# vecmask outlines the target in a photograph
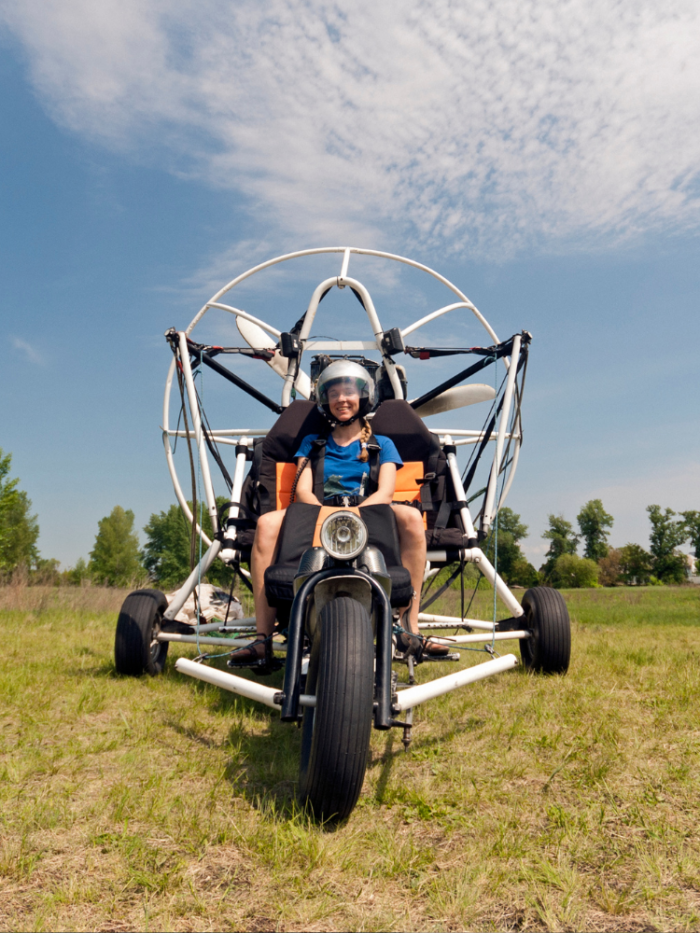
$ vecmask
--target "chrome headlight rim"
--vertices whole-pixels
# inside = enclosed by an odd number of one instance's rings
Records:
[[[325,518],[320,528],[320,539],[321,545],[330,556],[336,560],[351,561],[360,555],[366,547],[368,542],[368,534],[367,527],[362,519],[355,513],[349,510],[338,509]],[[333,538],[332,525],[339,523],[339,520],[351,525],[356,536],[356,546],[348,550],[342,551],[336,546]]]

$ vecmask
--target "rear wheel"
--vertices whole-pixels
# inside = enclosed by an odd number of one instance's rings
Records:
[[[154,589],[144,589],[129,594],[123,604],[118,618],[115,639],[115,668],[121,674],[139,676],[145,672],[154,675],[162,674],[168,650],[168,642],[160,642],[155,639],[161,627],[163,613],[167,607],[167,599],[163,593]]]
[[[309,806],[317,819],[338,821],[347,818],[356,804],[364,781],[372,722],[374,683],[374,650],[371,624],[367,612],[358,602],[347,597],[340,597],[331,601],[320,614],[320,633],[313,648],[306,685],[307,693],[316,695],[316,708],[306,707],[303,718],[299,792],[301,804]]]
[[[558,590],[546,587],[539,587],[527,590],[522,601],[522,606],[525,611],[524,621],[531,632],[531,637],[520,641],[521,657],[526,668],[539,673],[553,673],[564,674],[568,669],[570,660],[571,642],[570,621],[566,602]]]

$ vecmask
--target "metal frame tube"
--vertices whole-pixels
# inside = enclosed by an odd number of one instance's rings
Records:
[[[446,451],[446,457],[456,497],[460,507],[460,513],[467,538],[467,543],[468,547],[473,547],[476,543],[476,533],[466,499],[466,494],[462,482],[457,463],[456,453],[453,451]],[[444,447],[447,448],[453,446],[452,438],[448,433],[445,437]]]
[[[219,540],[215,540],[206,551],[200,562],[192,571],[183,585],[174,596],[163,616],[164,619],[169,621],[174,619],[180,611],[189,596],[194,590],[200,578],[204,576],[217,556],[221,548],[221,544]]]
[[[474,548],[469,552],[467,552],[469,562],[478,563],[480,569],[484,576],[491,585],[495,587],[498,596],[506,606],[514,618],[518,618],[524,615],[524,611],[507,586],[500,576],[496,574],[493,566],[480,548]]]
[[[193,632],[205,633],[225,631],[225,632],[234,631],[256,631],[256,620],[253,616],[247,619],[235,619],[236,624],[230,623],[225,624],[222,622],[209,623],[198,626],[194,625],[191,626]]]
[[[330,288],[337,284],[337,275],[323,281],[315,288],[306,310],[302,327],[299,334],[299,340],[303,350],[304,344],[310,332],[323,294]],[[289,366],[284,381],[281,403],[282,407],[287,407],[291,400],[291,391],[295,384],[297,373],[301,371],[299,359],[298,366]]]
[[[260,702],[273,709],[280,710],[279,700],[280,694],[278,690],[257,683],[236,675],[232,674],[180,657],[176,662],[175,667],[178,672],[222,688],[253,700]],[[301,695],[298,702],[302,706],[316,706],[316,697],[307,695]]]
[[[488,642],[493,640],[497,641],[525,639],[531,637],[530,632],[523,630],[515,630],[517,631],[497,632],[490,634],[472,634],[452,636],[431,635],[431,641],[449,646],[451,644],[464,644]]]
[[[218,531],[218,518],[216,502],[209,466],[206,446],[203,435],[201,419],[190,362],[186,332],[178,332],[180,353],[180,359],[183,369],[192,419],[195,430],[196,439],[199,453],[203,485],[214,532]]]
[[[504,671],[514,668],[519,662],[516,656],[511,653],[500,658],[489,661],[441,678],[437,678],[429,683],[413,686],[399,692],[393,708],[397,712],[410,709],[424,702],[468,684]]]
[[[385,368],[390,380],[396,399],[404,399],[403,392],[395,364],[392,358],[384,352],[381,342],[383,330],[370,294],[366,287],[360,282],[352,278],[345,277],[343,283],[359,292],[363,299],[367,315],[374,334],[377,348],[381,355]]]
[[[236,463],[232,485],[231,498],[232,503],[239,503],[244,477],[245,468],[249,446],[248,441],[245,437],[240,437],[236,446],[241,446],[246,449],[236,454]],[[234,545],[238,536],[238,531],[235,525],[230,525],[227,522],[221,554],[221,559],[227,562],[235,559],[236,551]],[[228,514],[228,521],[236,519],[239,514],[239,505],[231,505]]]
[[[173,642],[189,644],[196,644],[225,646],[233,648],[246,647],[254,643],[254,640],[246,639],[218,637],[210,635],[186,635],[178,633],[161,632],[156,636],[156,640],[162,642]],[[286,652],[287,648],[287,644],[277,643],[273,643],[274,650],[282,652]]]
[[[208,548],[213,543],[196,522],[182,489],[176,471],[172,450],[170,446],[169,437],[175,434],[185,437],[187,432],[174,432],[169,430],[169,405],[171,390],[177,360],[173,357],[166,380],[163,410],[163,439],[167,465],[176,496],[184,515],[190,523],[195,522],[196,530]],[[188,433],[192,436],[192,431]]]
[[[499,473],[506,429],[508,423],[510,419],[514,386],[517,373],[521,342],[521,335],[515,335],[513,339],[513,345],[510,359],[503,405],[500,418],[495,453],[490,476],[481,525],[482,534],[487,532],[493,520],[494,506]]]
[[[468,625],[473,628],[491,631],[494,627],[494,623],[486,621],[466,619],[461,619],[454,617],[423,613],[419,613],[418,617],[419,623],[419,628],[424,628],[437,627],[437,623],[445,623],[440,626],[446,628],[453,624],[464,625]],[[421,622],[430,624],[427,625],[421,625]]]

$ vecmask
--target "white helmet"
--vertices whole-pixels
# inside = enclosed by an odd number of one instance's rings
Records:
[[[353,417],[341,423],[349,424],[371,411],[374,405],[375,391],[374,381],[366,369],[359,364],[350,360],[336,360],[328,365],[319,376],[316,386],[316,399],[318,409],[333,426],[340,423],[331,413],[328,398],[328,392],[331,386],[346,382],[351,383],[358,393],[360,402],[358,411]]]

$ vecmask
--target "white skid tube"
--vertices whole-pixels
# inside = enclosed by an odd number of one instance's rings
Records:
[[[419,628],[430,628],[437,627],[448,628],[454,625],[467,625],[473,628],[491,631],[494,627],[494,623],[480,620],[462,619],[452,617],[422,613],[419,613],[418,617],[419,623]]]
[[[247,647],[253,644],[255,640],[247,639],[218,637],[210,635],[199,636],[193,635],[186,635],[178,633],[161,632],[156,636],[156,640],[160,642],[174,642],[192,644],[214,645],[234,648]],[[286,652],[287,648],[286,644],[273,643],[273,649],[282,652]]]
[[[448,646],[452,644],[485,643],[484,642],[509,640],[516,639],[523,639],[531,637],[530,632],[523,630],[509,632],[498,632],[491,634],[473,634],[450,636],[443,636],[437,635],[431,636],[431,641]]]
[[[255,631],[256,631],[256,620],[254,616],[249,618],[237,619],[231,622],[226,623],[222,622],[207,623],[199,626],[192,624],[192,633],[197,632],[201,634],[213,632]]]
[[[277,710],[281,709],[281,704],[277,700],[280,696],[280,690],[264,686],[239,676],[227,673],[180,657],[176,662],[175,667],[179,672],[264,704],[269,707]],[[301,706],[316,706],[316,696],[300,695],[299,702]]]
[[[428,683],[414,686],[399,692],[393,708],[398,712],[413,708],[421,703],[473,682],[513,668],[518,665],[519,661],[515,655],[510,654],[463,670],[451,675],[436,679]]]

